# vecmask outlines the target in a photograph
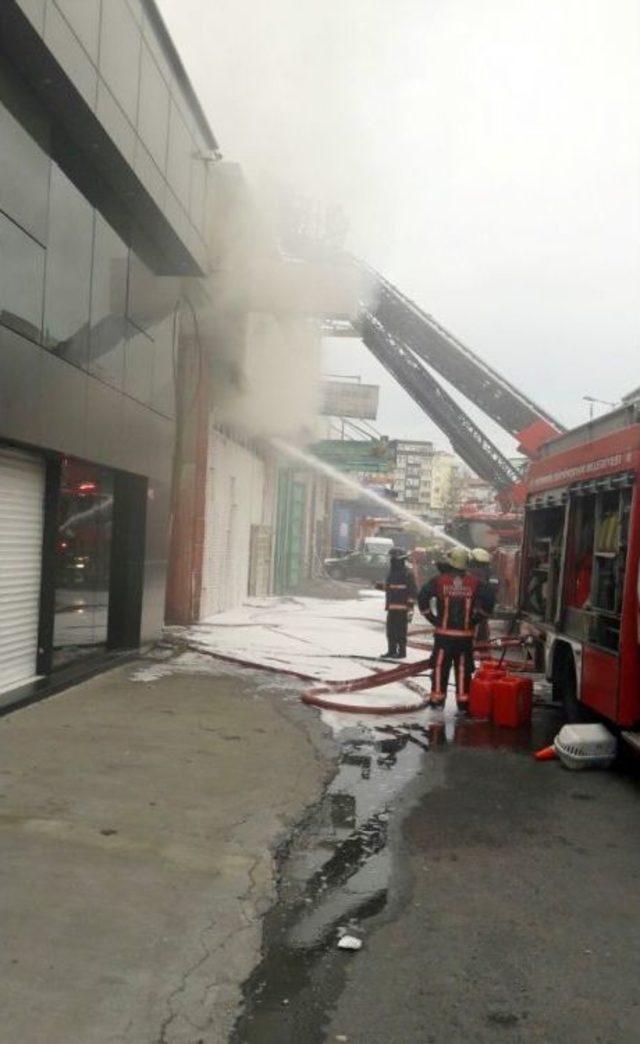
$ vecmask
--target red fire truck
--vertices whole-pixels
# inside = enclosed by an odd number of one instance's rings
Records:
[[[528,475],[519,601],[524,625],[543,640],[546,674],[571,720],[594,712],[625,728],[640,726],[640,402],[623,407],[550,441],[540,449]]]

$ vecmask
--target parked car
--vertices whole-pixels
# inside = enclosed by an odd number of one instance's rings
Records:
[[[361,552],[352,552],[342,557],[325,559],[324,566],[326,573],[335,580],[362,580],[374,583],[385,579],[389,568],[389,558],[387,553]]]

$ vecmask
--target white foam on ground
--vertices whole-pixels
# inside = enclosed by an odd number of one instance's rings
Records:
[[[137,669],[132,676],[135,681],[152,682],[177,672],[220,674],[237,673],[240,668],[217,657],[226,657],[252,665],[248,671],[256,676],[256,688],[276,688],[296,700],[305,686],[285,674],[265,673],[260,667],[301,673],[321,683],[348,681],[398,666],[378,659],[386,649],[384,593],[368,589],[360,597],[346,600],[289,597],[248,600],[242,607],[213,616],[190,628],[169,628],[167,634],[191,643],[192,649],[166,661]],[[415,716],[419,722],[432,713],[421,708],[430,686],[429,678],[414,679],[424,696],[399,681],[359,692],[320,694],[337,705],[386,707],[409,706],[416,710],[398,720],[406,721]],[[374,717],[350,713],[323,711],[323,719],[335,731],[365,720],[371,723]],[[424,650],[408,648],[407,662],[414,662],[429,656]],[[418,617],[414,628],[423,629],[424,621]],[[339,729],[335,725],[335,718],[340,719]],[[385,715],[385,722],[396,719]]]
[[[249,601],[240,608],[210,617],[187,632],[187,639],[197,647],[222,656],[227,656],[265,666],[299,672],[321,681],[345,681],[361,677],[385,665],[359,662],[359,657],[379,657],[386,647],[384,597],[382,592],[366,590],[366,597],[344,600],[329,600],[313,598],[277,598]],[[407,662],[413,662],[425,658],[425,651],[409,648]]]

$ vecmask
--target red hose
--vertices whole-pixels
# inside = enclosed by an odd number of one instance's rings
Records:
[[[392,706],[365,706],[353,704],[335,703],[320,696],[315,696],[312,691],[302,695],[302,701],[306,704],[329,710],[338,711],[344,713],[379,715],[389,715],[419,712],[428,706],[428,699],[420,703],[390,705]]]
[[[427,670],[429,661],[423,660],[415,663],[403,665],[391,670],[381,670],[364,677],[347,681],[332,683],[305,692],[300,699],[306,704],[329,710],[335,710],[347,713],[382,715],[410,713],[424,709],[427,703],[400,704],[388,706],[364,706],[353,704],[338,704],[322,697],[331,693],[339,694],[373,688],[396,681],[400,681]],[[312,676],[288,669],[258,663],[216,652],[189,642],[187,648],[220,660],[251,669],[258,669],[273,673],[283,674],[310,682],[318,680]]]
[[[412,713],[424,709],[427,705],[427,701],[409,704],[402,703],[384,706],[337,703],[323,697],[332,694],[336,695],[375,688],[394,682],[408,679],[429,669],[430,660],[423,660],[400,666],[391,670],[380,671],[373,675],[349,681],[333,683],[318,687],[303,694],[302,701],[306,704],[329,710],[347,713],[381,715]]]
[[[314,689],[315,693],[345,693],[364,690],[381,686],[390,683],[404,680],[426,671],[430,666],[430,660],[421,660],[413,663],[401,665],[390,670],[381,670],[369,675],[360,678],[338,682],[327,683],[323,687]]]

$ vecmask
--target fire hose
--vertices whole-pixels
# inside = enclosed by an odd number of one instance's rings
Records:
[[[423,709],[426,703],[405,703],[382,706],[338,703],[326,698],[330,693],[335,695],[371,689],[395,682],[401,682],[418,674],[427,672],[430,668],[430,660],[423,660],[409,664],[405,664],[390,670],[378,670],[368,675],[355,679],[331,683],[306,691],[301,698],[305,704],[317,706],[322,709],[335,710],[348,713],[371,714],[393,714],[410,713]],[[251,669],[259,669],[270,673],[281,674],[307,682],[316,682],[317,678],[308,674],[272,664],[264,664],[242,658],[215,652],[208,648],[194,643],[188,643],[186,648],[224,662]]]
[[[370,674],[354,679],[327,683],[304,692],[301,698],[303,703],[323,709],[349,713],[373,715],[387,715],[411,713],[425,709],[427,701],[386,705],[335,702],[331,697],[369,690],[393,683],[402,683],[415,676],[431,671],[431,658],[397,666],[389,670],[377,670]],[[264,670],[271,673],[282,674],[307,682],[318,682],[314,676],[282,666],[271,664],[263,664],[241,658],[215,652],[195,643],[188,643],[188,648],[216,659],[247,668]],[[520,661],[505,660],[506,648],[530,644],[529,638],[511,638],[479,643],[475,648],[480,654],[479,659],[491,659],[490,649],[502,648],[503,652],[498,662],[512,669],[523,669],[527,666]]]
[[[410,713],[424,709],[426,701],[388,705],[373,705],[349,704],[334,701],[326,697],[332,695],[340,695],[375,688],[395,682],[401,682],[430,670],[430,658],[394,668],[390,670],[378,671],[371,675],[349,681],[332,683],[310,690],[302,695],[302,700],[305,704],[345,713],[383,715]]]

